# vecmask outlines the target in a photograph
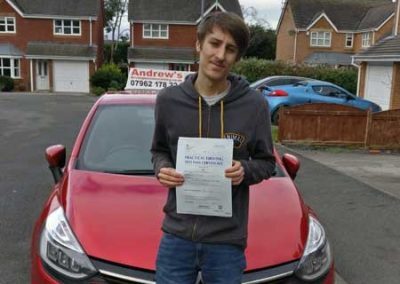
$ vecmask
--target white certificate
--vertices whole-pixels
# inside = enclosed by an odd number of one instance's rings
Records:
[[[176,170],[184,175],[185,180],[182,186],[176,188],[177,208],[177,213],[184,214],[190,214],[211,216],[232,217],[232,192],[231,179],[225,177],[225,169],[232,167],[233,145],[233,140],[229,139],[199,138],[193,138],[179,137],[178,144]]]

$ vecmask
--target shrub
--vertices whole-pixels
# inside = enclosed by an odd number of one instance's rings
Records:
[[[92,87],[100,87],[105,90],[109,90],[111,88],[118,90],[122,90],[125,86],[127,78],[115,64],[105,64],[95,72],[92,76],[90,80]]]
[[[112,62],[118,64],[118,65],[123,64],[127,64],[127,61],[128,55],[127,55],[130,44],[128,41],[122,42],[120,40],[116,46],[115,50],[114,48],[113,60],[111,60],[111,43],[105,43],[104,46],[104,58],[105,62],[110,63]]]
[[[353,67],[349,68],[341,68],[337,69],[326,66],[319,66],[315,67],[304,65],[296,65],[288,64],[278,61],[274,61],[252,58],[246,58],[234,65],[233,72],[244,76],[250,83],[268,76],[281,75],[290,75],[307,77],[330,82],[338,85],[346,89],[355,95],[357,88],[357,69]]]
[[[12,91],[14,88],[14,82],[12,78],[4,76],[0,76],[0,90],[3,91]]]
[[[95,96],[99,96],[105,93],[105,89],[104,89],[101,87],[92,87],[91,89],[91,93],[95,95]]]

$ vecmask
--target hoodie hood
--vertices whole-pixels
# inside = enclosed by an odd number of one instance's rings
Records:
[[[227,79],[229,80],[231,84],[229,92],[224,98],[223,100],[225,104],[236,100],[248,93],[251,90],[248,81],[244,78],[238,75],[230,74]],[[179,86],[183,91],[186,94],[193,99],[196,104],[200,95],[193,85],[197,78],[198,74],[199,73],[195,73],[187,76],[184,82]]]

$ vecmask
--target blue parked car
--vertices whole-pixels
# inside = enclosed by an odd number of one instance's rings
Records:
[[[332,103],[350,106],[365,110],[369,109],[373,112],[381,111],[381,107],[373,102],[357,97],[348,91],[334,84],[328,82],[316,80],[304,80],[291,85],[284,85],[271,87],[266,85],[261,91],[268,102],[270,109],[272,123],[277,124],[279,119],[279,109],[283,106],[290,106],[311,103]]]
[[[261,79],[250,84],[250,87],[257,90],[261,91],[267,87],[272,87],[286,85],[291,85],[301,81],[309,80],[313,80],[310,78],[297,76],[287,75],[278,75],[276,76],[269,76]]]

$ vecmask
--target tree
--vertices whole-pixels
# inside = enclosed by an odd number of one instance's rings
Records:
[[[110,55],[110,59],[113,63],[114,52],[118,47],[119,38],[121,34],[121,25],[122,19],[127,11],[128,4],[128,0],[105,0],[105,27],[107,32],[111,32],[111,37],[112,35],[111,42],[112,40]]]
[[[250,34],[250,38],[249,47],[244,57],[256,57],[256,58],[273,60],[275,59],[276,45],[276,35],[275,31],[269,28],[266,28],[259,24],[249,25]]]
[[[110,43],[105,43],[104,46],[104,54],[105,62],[109,63],[113,63],[117,64],[120,68],[121,69],[127,68],[127,54],[129,47],[130,43],[123,37],[121,37],[121,39],[118,43],[118,48],[114,49],[113,56],[112,60],[111,57],[111,50],[112,44]]]

